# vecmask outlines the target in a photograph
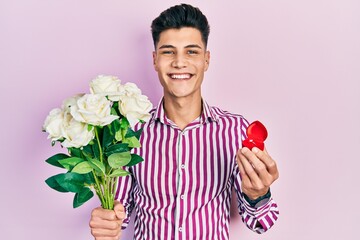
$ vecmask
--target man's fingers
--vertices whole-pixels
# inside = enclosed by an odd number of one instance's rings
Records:
[[[95,238],[97,240],[105,240],[109,239],[114,240],[118,240],[121,234],[121,230],[122,220],[111,220],[113,221],[106,220],[96,217],[92,217],[89,224],[91,229],[91,233]]]
[[[96,237],[95,240],[117,240],[120,238],[118,237]]]
[[[243,162],[244,166],[248,166],[248,168],[244,167],[246,171],[250,172],[251,170],[251,174],[249,173],[248,174],[253,185],[253,188],[256,189],[260,190],[264,188],[265,187],[269,187],[275,179],[274,177],[269,171],[267,167],[257,156],[254,152],[246,148],[243,148],[239,154],[242,159],[243,157]],[[262,152],[257,149],[255,149],[255,152]],[[251,165],[252,169],[250,167]]]
[[[118,237],[101,237],[94,239],[97,240],[119,240],[119,237],[121,236],[116,236]]]
[[[121,228],[123,221],[125,217],[125,210],[123,205],[118,201],[114,201],[114,210],[103,209],[102,207],[95,208],[92,212],[90,220],[89,225],[91,229],[91,233],[95,238],[97,240],[118,240],[121,234]]]
[[[253,186],[257,187],[255,188],[261,187],[262,184],[257,172],[256,172],[254,168],[253,163],[250,163],[247,157],[244,155],[240,153],[238,156],[239,157],[243,167],[245,173],[248,175],[251,182]],[[249,151],[247,148],[245,151]]]
[[[265,165],[267,170],[274,179],[277,179],[278,177],[278,171],[276,163],[270,156],[267,152],[265,148],[264,151],[260,151],[259,149],[255,148],[254,147],[253,151],[257,158],[261,160]]]
[[[97,228],[113,230],[117,230],[122,224],[122,220],[111,221],[102,219],[95,217],[93,217],[89,224],[91,228]]]
[[[251,185],[251,182],[248,175],[246,173],[243,165],[239,157],[237,157],[237,161],[240,173],[242,184],[243,184],[248,187],[252,186]]]
[[[238,151],[237,155],[237,159],[240,172],[243,179],[244,179],[242,185],[244,193],[253,199],[263,195],[267,192],[270,186],[278,177],[278,172],[275,161],[270,157],[266,150],[261,151],[257,148],[253,148],[251,152],[246,146]]]
[[[259,150],[258,148],[254,147],[251,151],[246,148],[241,149],[241,153],[245,155],[245,156],[250,162],[253,166],[256,172],[257,172],[261,179],[265,179],[269,177],[269,173],[272,176],[278,170],[274,169],[273,170],[274,164],[276,167],[274,159],[273,161],[270,156],[264,152]]]
[[[119,201],[115,201],[114,204],[114,210],[116,215],[118,219],[122,220],[126,218],[125,208],[124,207]]]
[[[96,217],[102,219],[111,221],[113,220],[117,220],[117,218],[115,212],[112,210],[104,209],[100,207],[93,209],[91,216],[92,214],[92,217]]]
[[[103,229],[99,228],[93,228],[91,229],[91,233],[94,237],[95,235],[97,240],[100,236],[100,238],[109,237],[113,237],[111,238],[118,237],[120,234],[120,230],[116,229],[118,230]]]

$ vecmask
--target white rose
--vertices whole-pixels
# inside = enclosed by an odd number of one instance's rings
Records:
[[[136,84],[132,83],[127,83],[124,85],[122,85],[122,88],[125,93],[125,95],[129,96],[136,95],[141,95],[142,92],[141,91],[137,86]]]
[[[64,116],[64,112],[63,110],[59,108],[54,108],[56,109],[51,110],[49,114],[46,118],[43,126],[43,130],[44,130],[49,134],[47,139],[51,139],[53,141],[55,141],[63,138],[63,126]]]
[[[93,79],[90,83],[90,92],[93,94],[99,94],[104,96],[108,96],[109,99],[113,101],[119,101],[121,93],[121,82],[117,77],[113,76],[109,76],[99,75],[97,78]]]
[[[63,146],[67,148],[73,147],[78,148],[88,145],[91,140],[95,138],[94,129],[93,128],[90,132],[88,129],[88,125],[84,123],[77,121],[69,114],[67,115],[71,117],[69,118],[64,118],[68,120],[69,121],[65,121],[64,126],[64,131],[65,139],[62,143],[62,147]]]
[[[70,111],[71,106],[73,106],[77,104],[77,100],[83,96],[85,94],[78,94],[74,96],[66,99],[64,100],[62,105],[62,109],[64,109],[64,111]]]
[[[123,85],[120,84],[118,91],[110,96],[109,94],[108,98],[112,101],[121,101],[124,96],[141,95],[141,91],[137,86],[136,84],[132,83],[125,83],[127,84]]]
[[[137,95],[129,96],[125,95],[125,97],[124,95],[119,103],[119,110],[122,115],[126,117],[132,127],[140,120],[147,121],[151,118],[150,117],[149,111],[153,108],[152,104],[145,95]]]
[[[77,100],[77,104],[71,107],[71,114],[77,121],[89,124],[96,126],[104,126],[111,123],[111,122],[116,119],[120,117],[116,115],[111,115],[111,102],[103,96],[95,94],[86,94]]]
[[[63,125],[62,129],[64,138],[67,138],[66,128],[69,126],[70,122],[73,118],[73,117],[71,114],[71,108],[76,108],[77,102],[77,100],[81,98],[84,94],[78,94],[74,96],[66,99],[65,99],[62,104],[63,114]]]

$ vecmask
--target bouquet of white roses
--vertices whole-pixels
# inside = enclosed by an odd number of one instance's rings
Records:
[[[144,160],[139,155],[131,154],[131,149],[140,147],[139,139],[142,129],[134,132],[133,127],[136,123],[147,121],[150,117],[149,112],[153,106],[146,96],[141,94],[141,90],[134,83],[127,83],[122,85],[120,80],[113,76],[105,76],[101,75],[90,82],[90,93],[78,95],[65,100],[61,108],[52,109],[44,122],[43,131],[48,133],[53,146],[57,140],[64,147],[68,148],[68,154],[59,153],[47,159],[47,163],[67,170],[67,172],[50,177],[45,182],[52,188],[60,192],[71,192],[75,193],[73,204],[74,208],[78,207],[93,197],[93,190],[95,191],[101,202],[103,208],[112,209],[114,201],[118,177],[125,176],[130,174],[124,167],[132,166]]]

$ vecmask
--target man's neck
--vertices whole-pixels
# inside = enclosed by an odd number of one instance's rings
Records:
[[[197,118],[201,115],[202,109],[202,102],[201,95],[196,96],[192,96],[181,98],[176,98],[168,96],[164,96],[164,108],[166,116],[178,126],[182,130]]]

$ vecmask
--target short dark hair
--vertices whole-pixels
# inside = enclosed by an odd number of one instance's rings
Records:
[[[176,28],[174,29],[179,29],[185,27],[191,27],[195,28],[200,31],[205,47],[207,46],[208,38],[210,31],[210,27],[207,20],[206,16],[201,12],[199,8],[186,4],[180,4],[182,5],[177,5],[169,8],[161,13],[156,19],[154,19],[151,25],[151,30],[155,48],[155,50],[161,33],[166,30]]]

